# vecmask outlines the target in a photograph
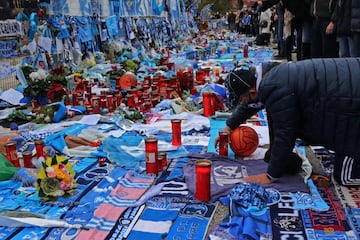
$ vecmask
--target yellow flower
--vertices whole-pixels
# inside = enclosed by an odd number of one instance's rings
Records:
[[[55,156],[52,158],[48,157],[42,165],[38,174],[38,178],[36,182],[36,188],[39,192],[39,197],[52,200],[69,192],[78,186],[74,178],[75,172],[72,168],[71,163],[63,156]]]

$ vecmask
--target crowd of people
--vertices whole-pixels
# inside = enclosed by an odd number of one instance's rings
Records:
[[[298,1],[284,0],[269,0],[265,1],[243,0],[243,7],[239,10],[226,13],[225,20],[230,31],[256,37],[256,43],[259,45],[268,45],[271,40],[275,43],[278,51],[274,58],[286,59],[289,61],[306,59],[311,58],[317,58],[356,57],[360,56],[360,2],[355,0],[339,0],[335,1],[327,0],[302,0]],[[296,51],[296,59],[293,59],[293,52]]]

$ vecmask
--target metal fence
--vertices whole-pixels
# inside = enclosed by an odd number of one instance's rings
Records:
[[[16,77],[16,72],[13,72],[12,74],[4,78],[0,78],[0,89],[5,90],[12,88],[16,89],[19,85],[20,83]],[[15,68],[21,61],[22,57],[15,57],[11,58],[0,58],[0,63],[9,63],[12,68]]]

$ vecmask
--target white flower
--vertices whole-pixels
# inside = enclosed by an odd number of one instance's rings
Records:
[[[50,116],[46,116],[44,120],[45,122],[50,123],[51,121],[51,120]]]
[[[29,76],[31,79],[35,81],[36,80],[42,80],[46,79],[46,75],[47,76],[45,71],[43,69],[39,69],[38,71],[30,73]]]
[[[53,167],[49,166],[47,168],[46,166],[46,171],[47,173],[52,172],[56,171],[55,170]]]
[[[46,72],[42,69],[39,69],[38,71],[40,78],[41,79],[45,79],[47,76]]]

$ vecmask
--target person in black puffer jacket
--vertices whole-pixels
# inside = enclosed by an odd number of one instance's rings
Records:
[[[353,43],[354,48],[353,49],[353,54],[350,56],[353,56],[360,57],[360,1],[358,0],[352,0],[351,15],[351,29],[353,37],[354,45]]]
[[[256,79],[252,70],[236,69],[228,75],[232,90],[236,92],[236,96],[241,96],[241,101],[227,121],[224,131],[230,132],[261,109],[265,108],[268,120],[270,139],[270,145],[267,155],[267,159],[269,163],[267,173],[246,177],[244,181],[262,184],[268,184],[286,174],[290,174],[286,166],[295,166],[294,172],[300,170],[298,163],[292,162],[297,160],[293,158],[292,153],[296,139],[300,139],[309,144],[322,145],[328,149],[335,151],[336,159],[334,174],[335,179],[342,185],[360,185],[360,82],[358,78],[360,74],[360,58],[319,58],[294,62],[284,63],[272,68],[261,78]],[[219,143],[217,138],[215,144]]]
[[[353,45],[354,41],[353,43],[351,28],[351,5],[352,0],[338,0],[333,14],[332,17],[332,22],[334,23],[335,27],[335,31],[337,36],[339,40],[339,53],[340,57],[348,57],[352,56],[353,53],[354,55]]]

